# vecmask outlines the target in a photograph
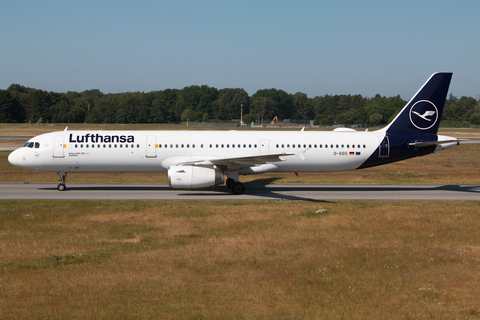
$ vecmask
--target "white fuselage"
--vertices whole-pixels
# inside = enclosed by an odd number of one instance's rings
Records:
[[[309,172],[324,172],[353,170],[359,167],[376,150],[385,135],[383,131],[364,132],[274,131],[64,131],[42,134],[30,140],[34,144],[16,150],[8,157],[11,163],[21,168],[32,170],[58,172],[158,172],[167,171],[169,167],[188,161],[211,159],[235,158],[274,154],[286,154],[270,166],[265,164],[241,169],[239,174],[260,173],[270,171]]]

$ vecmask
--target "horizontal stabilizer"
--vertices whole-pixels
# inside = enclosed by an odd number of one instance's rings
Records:
[[[409,142],[409,146],[422,147],[434,146],[451,143],[457,143],[457,145],[458,145],[460,141],[467,140],[465,139],[455,139],[453,140],[435,141],[423,141],[425,142],[418,141],[410,143]]]

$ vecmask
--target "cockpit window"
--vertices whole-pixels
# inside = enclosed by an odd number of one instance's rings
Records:
[[[38,142],[28,142],[24,144],[23,147],[34,148],[40,148],[40,143]]]

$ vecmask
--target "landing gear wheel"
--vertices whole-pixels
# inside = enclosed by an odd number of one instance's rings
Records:
[[[59,172],[61,173],[57,173],[60,177],[60,184],[58,184],[57,188],[59,191],[63,191],[67,188],[66,187],[65,183],[67,174],[66,172]]]
[[[235,183],[235,180],[231,178],[227,178],[226,182],[226,186],[230,189],[232,189]]]
[[[240,182],[235,182],[231,189],[234,194],[243,194],[245,191],[245,186]]]

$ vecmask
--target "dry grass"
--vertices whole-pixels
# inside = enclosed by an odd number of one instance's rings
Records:
[[[0,201],[0,280],[2,287],[0,298],[0,313],[3,318],[41,319],[52,318],[88,318],[105,319],[116,318],[195,319],[231,318],[252,319],[277,318],[340,319],[439,318],[465,318],[480,315],[478,272],[480,265],[480,202],[384,202],[263,202],[87,201]]]

